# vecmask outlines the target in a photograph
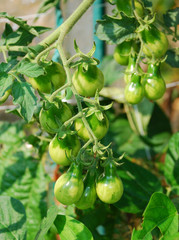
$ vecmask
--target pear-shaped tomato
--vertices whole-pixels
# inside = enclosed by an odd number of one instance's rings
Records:
[[[30,82],[34,89],[38,90],[43,93],[51,93],[53,89],[56,90],[62,86],[63,86],[66,80],[66,74],[64,69],[61,64],[60,64],[56,62],[52,62],[50,65],[45,68],[46,74],[33,78],[29,78],[29,82]]]
[[[132,41],[126,41],[120,44],[115,47],[114,54],[113,53],[114,58],[116,61],[118,63],[122,65],[127,65],[129,60],[129,56],[131,52],[132,45]]]
[[[79,201],[75,204],[77,208],[82,209],[86,209],[90,208],[94,205],[96,198],[96,187],[95,178],[95,174],[89,171],[88,170],[86,177],[84,181],[84,190],[82,195]]]
[[[148,68],[147,74],[143,80],[144,92],[146,97],[151,100],[156,100],[162,97],[164,94],[166,90],[166,85],[160,73],[160,67],[156,65],[152,64],[150,64]]]
[[[69,160],[71,156],[76,156],[78,153],[80,149],[81,145],[79,140],[77,136],[75,135],[65,135],[64,137],[60,138],[56,135],[52,140],[49,145],[49,153],[53,161],[60,165],[65,166],[66,166],[70,165],[71,161]]]
[[[98,119],[95,113],[94,113],[86,118],[94,134],[98,139],[99,140],[103,138],[106,134],[108,130],[109,126],[109,122],[105,114],[103,114],[103,119],[101,120]],[[82,120],[83,119],[78,119],[76,120],[75,121],[75,130],[76,130],[78,135],[84,140],[86,141],[89,140],[90,137],[88,131],[85,126]]]
[[[137,56],[135,55],[131,55],[129,58],[129,60],[126,70],[125,69],[124,79],[127,84],[131,81],[131,77],[134,72],[135,72],[136,64]],[[137,71],[141,73],[142,74],[143,72],[140,66],[138,65],[137,67]]]
[[[61,123],[63,123],[72,117],[72,113],[67,103],[66,103],[59,101],[57,102],[55,101],[45,108],[42,108],[40,112],[39,117],[40,124],[43,130],[49,133],[54,134],[56,133],[56,131],[59,127],[58,121]]]
[[[68,171],[60,176],[58,179],[55,184],[54,191],[56,199],[61,203],[65,205],[70,205],[75,203],[78,202],[82,195],[84,187],[82,176],[82,172],[80,166],[75,163],[72,163]]]
[[[125,93],[125,98],[128,103],[135,104],[139,103],[143,98],[144,96],[144,91],[143,87],[141,83],[141,78],[138,74],[134,73],[131,77],[131,82],[130,82],[126,85],[124,95]]]
[[[123,185],[121,180],[118,175],[117,177],[116,170],[115,164],[114,166],[113,163],[109,163],[105,168],[105,170],[103,174],[101,175],[100,176],[97,181],[96,190],[98,196],[100,200],[106,203],[111,204],[115,203],[121,199],[123,192]]]
[[[94,97],[97,90],[99,91],[103,88],[104,84],[104,76],[102,72],[97,66],[93,65],[88,65],[88,69],[86,71],[81,64],[80,66],[79,64],[78,68],[73,75],[73,76],[72,80],[75,88],[78,93],[79,94],[86,97]]]
[[[163,57],[165,54],[168,48],[168,40],[165,34],[157,29],[155,26],[151,25],[149,29],[145,29],[145,30],[141,32],[141,35],[143,43],[143,51],[146,56],[150,58],[152,58],[153,56],[154,59]]]

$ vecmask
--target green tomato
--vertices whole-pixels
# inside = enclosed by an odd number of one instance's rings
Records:
[[[160,69],[159,66],[153,65],[155,64],[150,64],[148,68],[147,74],[142,83],[144,87],[144,92],[146,97],[151,100],[156,100],[162,97],[164,94],[166,90],[166,85],[160,73]]]
[[[67,166],[70,165],[71,161],[68,159],[72,156],[76,156],[78,153],[81,147],[80,141],[76,135],[67,135],[63,138],[58,138],[58,136],[55,136],[52,140],[49,145],[49,152],[50,156],[54,162],[58,164],[63,166]]]
[[[124,12],[127,16],[131,17],[134,16],[132,6],[131,0],[124,0],[126,1],[122,0],[124,1],[120,0],[117,0],[116,3],[118,10]],[[138,16],[143,17],[144,13],[144,10],[142,5],[139,1],[135,0],[134,2],[135,6],[135,9]]]
[[[72,163],[68,171],[60,176],[56,182],[55,184],[54,191],[55,196],[57,200],[61,203],[65,205],[70,205],[75,203],[78,202],[82,195],[84,188],[83,180],[82,177],[82,173],[80,167],[74,163]]]
[[[43,109],[43,107],[40,112],[39,117],[40,124],[43,130],[49,133],[54,134],[56,133],[56,131],[59,127],[58,121],[61,123],[63,123],[68,120],[72,117],[72,113],[69,107],[68,108],[68,104],[58,101],[58,103],[56,102],[52,103],[47,109]]]
[[[98,67],[94,65],[88,65],[88,70],[86,71],[84,70],[82,65],[80,65],[73,75],[72,80],[75,88],[78,93],[79,94],[86,97],[94,97],[97,90],[99,91],[103,88],[104,84],[104,76],[100,69],[96,68]]]
[[[163,57],[165,54],[168,48],[168,40],[165,34],[157,29],[155,26],[151,25],[149,30],[145,29],[145,30],[141,32],[141,36],[143,41],[143,51],[146,56],[150,58],[152,58],[153,56],[154,59]]]
[[[121,180],[118,175],[117,177],[116,171],[116,167],[111,163],[109,163],[105,168],[105,172],[101,175],[100,176],[97,181],[96,188],[97,195],[101,201],[102,201],[109,204],[117,203],[115,202],[119,201],[122,196],[123,192],[123,185]]]
[[[95,175],[89,172],[88,172],[84,181],[84,191],[79,201],[75,204],[77,208],[85,210],[83,209],[86,209],[91,208],[94,204],[96,200],[96,190],[95,179]]]
[[[129,60],[129,56],[131,51],[132,43],[132,41],[126,41],[120,44],[115,47],[114,54],[113,53],[114,58],[116,61],[118,63],[122,65],[127,65]]]
[[[134,73],[131,78],[131,82],[128,83],[125,88],[125,93],[124,91],[125,98],[128,103],[135,104],[139,103],[143,98],[144,96],[144,90],[142,85],[141,84],[141,77],[135,73]]]
[[[99,120],[95,114],[94,112],[93,114],[87,117],[87,120],[94,134],[97,138],[99,140],[103,138],[106,134],[108,130],[109,126],[109,122],[105,114],[103,114],[103,117],[105,117],[101,120]],[[83,119],[79,119],[75,120],[75,129],[77,132],[78,136],[82,138],[82,139],[86,141],[89,140],[90,137],[88,131],[85,126],[82,120]]]
[[[35,78],[29,78],[29,82],[30,82],[34,89],[38,90],[43,93],[51,93],[53,89],[56,90],[65,84],[66,78],[66,74],[62,65],[56,62],[53,62],[53,63],[45,68],[46,72],[46,74]]]

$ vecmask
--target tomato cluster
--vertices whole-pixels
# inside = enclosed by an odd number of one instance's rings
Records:
[[[60,176],[56,182],[54,190],[55,196],[58,201],[65,205],[75,204],[77,208],[82,209],[87,209],[93,207],[97,197],[105,203],[112,204],[118,202],[122,196],[123,192],[123,185],[121,180],[116,173],[116,166],[111,162],[107,164],[103,173],[97,178],[96,177],[94,171],[88,170],[83,181],[83,178],[81,166],[73,162],[67,172]]]
[[[100,141],[106,134],[109,127],[109,122],[107,116],[100,110],[93,106],[93,110],[89,107],[84,110],[85,120],[80,116],[70,121],[72,119],[73,115],[70,105],[61,101],[60,97],[56,96],[50,102],[50,98],[45,98],[43,106],[39,113],[39,122],[42,129],[49,134],[52,138],[49,145],[49,155],[54,162],[62,167],[68,167],[67,171],[59,177],[55,184],[54,192],[57,200],[64,205],[76,204],[76,208],[83,209],[91,208],[95,203],[97,196],[104,202],[109,204],[116,202],[121,198],[123,191],[123,186],[121,180],[116,174],[115,169],[115,165],[109,164],[105,167],[104,172],[98,179],[96,176],[96,172],[101,163],[93,156],[96,161],[96,166],[87,170],[82,163],[76,160],[77,159],[81,158],[80,152],[81,146],[81,142],[85,142],[93,137]],[[99,91],[103,88],[104,82],[104,77],[101,71],[97,67],[96,65],[89,65],[85,69],[82,63],[74,73],[72,80],[73,86],[78,95],[85,97],[94,97],[97,91]],[[65,82],[65,74],[63,74],[62,66],[57,63],[53,63],[46,68],[46,75],[29,80],[34,88],[43,93],[51,93],[61,87]],[[88,123],[89,129],[85,128]],[[94,155],[93,149],[91,152]],[[64,123],[66,122],[67,126]]]
[[[114,53],[114,58],[119,64],[123,65],[127,65],[124,76],[124,78],[126,85],[124,93],[126,101],[132,104],[137,104],[142,100],[144,96],[151,100],[157,100],[163,96],[166,89],[166,85],[164,80],[161,75],[160,70],[160,60],[165,54],[168,48],[168,42],[167,38],[164,33],[159,31],[154,25],[150,25],[142,31],[140,33],[140,38],[142,42],[142,46],[141,48],[148,60],[148,68],[147,73],[143,73],[142,69],[138,63],[139,59],[137,61],[137,49],[131,41],[126,41],[116,46]],[[116,2],[119,10],[119,3],[121,6],[121,2]]]

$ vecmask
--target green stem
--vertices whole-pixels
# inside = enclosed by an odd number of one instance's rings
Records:
[[[1,52],[6,51],[18,51],[28,53],[28,47],[24,46],[0,46],[0,52],[3,51]]]
[[[68,124],[72,122],[78,118],[82,117],[81,116],[81,112],[78,113],[74,116],[65,122],[64,122],[63,126],[66,126],[64,127],[68,126]]]
[[[66,64],[67,66],[76,58],[80,57],[81,55],[82,54],[78,53],[72,56],[72,57],[67,60]]]
[[[55,98],[58,93],[70,86],[69,83],[67,83],[61,87],[54,92],[52,92],[54,93],[50,96],[49,101],[52,102],[54,98]]]
[[[56,48],[56,44],[52,44],[52,45],[46,48],[46,49],[39,53],[35,59],[38,63],[39,62],[41,57],[48,52],[49,52],[53,49]]]
[[[85,150],[92,142],[92,141],[90,138],[83,146],[78,153],[77,158],[77,163],[80,163],[80,157],[81,155]]]
[[[93,3],[96,0],[84,0],[78,7],[70,17],[59,27],[50,35],[42,41],[39,44],[45,47],[49,46],[50,45],[56,41],[59,37],[60,35],[61,42],[62,42],[64,38],[71,29],[75,24],[88,9]]]

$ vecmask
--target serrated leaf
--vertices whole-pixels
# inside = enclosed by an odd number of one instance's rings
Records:
[[[3,74],[3,72],[7,72],[7,73],[19,62],[15,59],[11,59],[7,61],[9,62],[7,63],[3,63],[5,62],[0,63],[0,75],[2,71]]]
[[[27,31],[36,36],[39,36],[38,32],[31,26],[30,27],[27,23],[27,21],[25,21],[20,18],[14,17],[15,16],[10,16],[5,12],[1,12],[0,15],[0,17],[2,17],[7,19],[15,23],[22,28]]]
[[[44,75],[45,72],[42,66],[41,66],[36,63],[29,62],[28,60],[25,60],[21,61],[18,65],[16,69],[17,72],[27,76],[30,77],[37,77],[41,75]]]
[[[5,240],[10,240],[25,239],[26,237],[26,215],[24,207],[22,203],[16,199],[13,198],[8,196],[0,196],[0,239]]]
[[[136,22],[134,18],[123,17],[122,19],[113,18],[109,16],[105,15],[104,20],[101,20],[97,21],[96,32],[97,37],[101,40],[107,41],[110,44],[119,44],[126,40],[131,39],[132,39],[137,36],[136,35],[135,31],[136,29]]]
[[[166,25],[166,26],[171,27],[177,27],[177,26],[179,23],[179,7],[177,7],[177,8],[169,10],[169,12],[168,10],[166,14],[164,14],[163,18],[164,16],[164,21]]]
[[[41,221],[46,213],[46,203],[45,201],[47,180],[42,164],[37,161],[31,157],[26,157],[24,152],[16,152],[12,164],[10,160],[10,156],[6,163],[2,163],[5,161],[1,161],[0,177],[1,191],[1,195],[8,195],[20,200],[23,203],[26,210],[27,220],[26,227],[27,225],[27,240],[34,239],[40,226]],[[28,152],[28,149],[25,150]]]
[[[45,237],[48,231],[53,224],[56,218],[59,211],[58,207],[54,205],[52,206],[48,209],[47,216],[48,217],[44,218],[39,230],[35,238],[35,240],[44,240]]]
[[[142,230],[133,230],[132,239],[133,240],[153,239],[151,231],[157,227],[159,228],[161,233],[164,238],[162,239],[168,239],[168,237],[171,237],[178,232],[178,214],[176,209],[174,205],[168,197],[162,193],[154,193],[151,198],[143,214],[144,218],[142,226]]]
[[[169,184],[171,184],[172,187],[179,186],[179,174],[178,176],[179,168],[179,147],[178,149],[179,143],[179,133],[175,133],[172,137],[169,142],[168,150],[165,158],[164,173],[166,179]],[[177,188],[176,190],[179,195],[179,187],[177,191]]]
[[[75,219],[71,217],[62,215],[58,215],[55,221],[55,225],[57,229],[60,236],[60,239],[63,240],[83,240],[87,239],[88,240],[93,240],[93,237],[91,233],[87,227],[82,223]]]
[[[18,104],[19,105],[19,109],[18,110],[21,115],[24,119],[25,121],[30,122],[31,119],[33,115],[37,101],[37,96],[36,98],[34,90],[32,87],[29,83],[25,82],[14,82],[12,88],[13,103],[16,105]]]
[[[10,88],[13,82],[13,77],[11,75],[4,72],[5,73],[0,73],[0,97],[2,97],[6,91]]]
[[[155,192],[156,191],[162,191],[161,183],[160,182],[154,174],[140,166],[136,164],[131,162],[124,157],[123,160],[124,164],[117,169],[117,172],[121,179],[122,179],[124,187],[124,193],[121,199],[116,203],[114,205],[125,212],[132,213],[141,213],[145,208],[150,198],[151,194]]]

